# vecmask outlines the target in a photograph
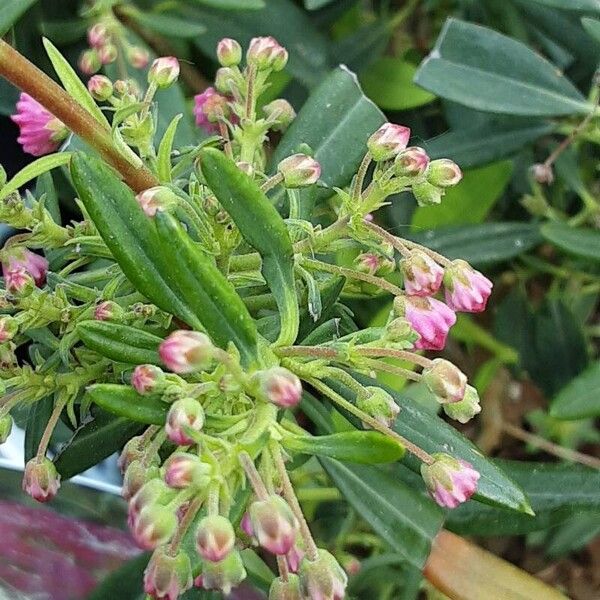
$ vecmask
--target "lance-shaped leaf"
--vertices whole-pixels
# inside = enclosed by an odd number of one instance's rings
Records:
[[[195,329],[202,329],[202,324],[198,314],[183,300],[179,286],[174,276],[169,254],[161,246],[154,224],[144,213],[136,201],[132,191],[118,179],[114,171],[98,159],[78,152],[73,158],[71,164],[71,173],[77,193],[105,243],[129,280],[144,295],[160,308],[175,315]]]
[[[575,420],[590,417],[595,417],[600,416],[600,397],[599,393],[600,387],[600,363],[596,362],[590,366],[584,371],[573,379],[563,388],[559,392],[552,402],[550,413],[552,417],[568,420]]]
[[[86,346],[102,355],[115,361],[133,364],[161,364],[158,352],[158,347],[162,339],[141,329],[115,323],[91,320],[80,322],[77,326],[77,333]]]
[[[246,241],[260,253],[262,260],[262,273],[274,296],[280,313],[280,331],[277,343],[281,345],[288,345],[294,342],[298,333],[299,321],[299,312],[293,270],[294,264],[292,244],[285,223],[255,182],[238,168],[233,161],[217,150],[209,148],[202,152],[201,157],[202,172],[208,184],[220,203],[231,216]]]
[[[200,318],[204,327],[216,344],[224,348],[232,341],[241,354],[243,362],[248,364],[257,357],[257,335],[255,325],[246,307],[233,286],[217,268],[213,257],[202,251],[192,240],[173,216],[164,212],[158,212],[155,219],[159,240],[162,248],[171,249],[170,266],[179,283],[182,296]]]

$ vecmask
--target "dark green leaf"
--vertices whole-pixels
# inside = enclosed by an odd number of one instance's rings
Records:
[[[600,43],[600,19],[594,19],[587,17],[581,19],[582,25],[588,34],[593,37],[596,41]]]
[[[552,402],[550,413],[552,417],[569,420],[600,416],[600,363],[594,363],[578,376],[568,383],[558,394]]]
[[[201,35],[206,31],[206,27],[201,23],[188,20],[172,15],[152,12],[148,13],[136,10],[128,10],[127,14],[141,25],[159,33],[163,35],[179,38],[194,38]]]
[[[504,472],[487,459],[483,455],[470,441],[448,424],[408,396],[380,385],[389,392],[401,408],[401,416],[396,421],[394,428],[398,433],[428,452],[447,452],[470,463],[481,474],[475,498],[487,504],[508,508],[528,513],[529,507],[525,493]],[[354,394],[342,384],[336,381],[328,380],[328,385],[350,401],[354,401]],[[421,463],[408,454],[404,461],[411,469],[418,472]],[[374,385],[373,380],[358,374],[353,375],[364,385]]]
[[[452,530],[463,535],[481,535],[490,536],[522,534],[552,527],[580,513],[592,511],[600,516],[600,471],[577,465],[531,462],[503,461],[494,461],[498,465],[522,487],[530,500],[535,516],[524,515],[472,502],[466,503],[448,514],[446,526]]]
[[[372,22],[357,28],[333,45],[332,50],[333,63],[346,65],[354,72],[364,72],[377,58],[381,56],[388,46],[392,31],[389,19],[385,18],[380,18]]]
[[[238,168],[233,161],[218,150],[208,148],[201,153],[201,168],[206,181],[220,203],[230,215],[248,244],[258,251],[262,259],[262,273],[276,300],[280,315],[280,331],[277,343],[281,345],[293,344],[298,333],[299,313],[293,270],[294,266],[293,249],[287,229],[281,217],[255,182]]]
[[[474,225],[447,227],[411,234],[409,238],[423,244],[451,259],[460,258],[476,265],[485,265],[503,262],[520,255],[539,244],[541,240],[538,225],[518,222],[500,222]]]
[[[37,2],[37,0],[7,0],[2,7],[0,5],[0,37],[3,37],[12,26],[21,18],[23,14]]]
[[[316,10],[322,8],[327,5],[331,3],[333,0],[304,0],[304,5],[307,10]]]
[[[600,13],[600,0],[532,0],[536,3],[564,10],[568,10],[586,12],[591,12]]]
[[[157,398],[147,395],[140,395],[131,386],[112,384],[96,384],[87,388],[86,397],[106,411],[118,416],[140,423],[159,425],[164,425],[169,405]]]
[[[138,556],[129,560],[107,576],[91,593],[85,600],[114,600],[117,598],[120,600],[139,600],[140,597],[143,578],[143,574],[150,557],[150,553],[143,553]]]
[[[405,448],[392,439],[377,432],[369,431],[350,431],[330,435],[318,436],[298,436],[294,435],[286,436],[282,439],[282,443],[286,449],[296,452],[333,458],[340,461],[364,464],[372,464],[394,462],[401,459],[405,453]]]
[[[50,418],[54,405],[54,400],[53,395],[49,395],[35,402],[29,409],[25,431],[24,448],[24,461],[27,462],[36,455],[42,436]]]
[[[187,0],[190,2],[224,10],[238,10],[242,11],[249,10],[257,10],[265,7],[265,0]]]
[[[160,359],[158,353],[158,347],[162,339],[141,329],[115,323],[92,320],[80,322],[77,326],[79,336],[86,346],[102,355],[115,361],[133,364],[160,364]]]
[[[480,110],[518,115],[547,116],[589,112],[592,108],[578,90],[550,63],[522,43],[487,28],[449,18],[432,52],[419,69],[415,79],[417,83],[438,95]]]
[[[128,440],[139,432],[143,426],[126,418],[116,417],[109,413],[97,409],[92,418],[77,429],[72,438],[62,446],[54,459],[55,465],[63,480],[68,479],[90,468],[120,449]]]
[[[335,305],[340,295],[345,283],[346,279],[342,277],[330,277],[323,285],[319,287],[319,291],[321,299],[321,316],[316,322],[306,309],[302,309],[300,313],[300,323],[298,336],[298,340],[303,341],[309,334],[312,331],[330,319]]]
[[[550,222],[543,224],[540,230],[544,238],[569,253],[600,261],[600,231],[593,229],[588,229],[580,227],[576,228],[563,223],[555,222]]]
[[[402,555],[408,563],[420,569],[424,566],[429,554],[431,543],[443,523],[442,512],[435,504],[409,487],[398,479],[392,477],[380,468],[371,466],[346,465],[331,459],[321,458],[321,463],[335,484],[355,510],[392,549]]]

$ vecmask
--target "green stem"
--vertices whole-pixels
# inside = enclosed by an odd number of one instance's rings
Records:
[[[203,496],[199,496],[191,502],[179,524],[175,533],[170,543],[169,550],[171,556],[175,556],[177,553],[187,531],[193,522],[196,515],[202,506],[203,500]]]
[[[59,398],[51,414],[39,444],[36,456],[39,459],[45,457],[48,446],[53,432],[58,422],[59,417],[67,403],[68,398],[65,393],[63,397]]]
[[[421,381],[422,377],[421,375],[407,369],[381,361],[370,359],[363,359],[363,365],[371,369],[385,372],[417,382]]]
[[[352,349],[357,355],[368,357],[388,357],[408,361],[426,368],[431,367],[433,361],[425,357],[413,352],[389,348],[369,347],[356,347]]]
[[[256,495],[259,500],[264,500],[268,498],[268,491],[253,461],[247,452],[241,452],[238,459]]]

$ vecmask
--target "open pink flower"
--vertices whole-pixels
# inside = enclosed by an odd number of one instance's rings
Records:
[[[209,87],[203,93],[199,94],[194,97],[194,107],[193,111],[197,125],[209,134],[214,134],[219,132],[219,127],[218,123],[220,118],[229,116],[230,110],[228,102],[226,97],[218,93],[213,87]]]
[[[421,473],[430,494],[437,504],[443,507],[454,508],[467,500],[475,493],[480,474],[467,462],[443,453],[436,453],[432,455],[434,462],[429,465],[422,465]]]
[[[24,271],[33,278],[36,286],[40,287],[44,285],[49,265],[47,260],[42,256],[35,253],[23,247],[15,247],[6,251],[5,257],[2,263],[3,275],[7,279],[12,272]]]
[[[456,316],[453,310],[441,301],[431,297],[397,296],[395,303],[396,311],[409,322],[412,328],[419,334],[420,338],[415,344],[415,348],[429,350],[440,350],[444,348],[450,327],[456,322]]]
[[[444,276],[445,296],[446,301],[449,307],[456,311],[465,312],[479,312],[484,311],[493,286],[491,281],[478,271],[472,268],[466,261],[457,259],[453,261],[450,266],[446,269]]]
[[[25,93],[21,93],[19,100],[16,105],[17,111],[11,118],[20,127],[20,136],[16,139],[22,146],[24,151],[34,156],[41,156],[55,151],[68,134],[68,129],[60,120],[55,117],[33,98]]]

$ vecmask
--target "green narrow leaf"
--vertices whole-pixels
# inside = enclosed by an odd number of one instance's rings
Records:
[[[110,127],[106,118],[74,70],[54,45],[46,37],[43,40],[44,47],[53,66],[66,91],[101,124],[108,128]]]
[[[77,332],[80,338],[87,347],[114,361],[133,364],[161,364],[158,347],[163,339],[143,330],[121,324],[91,320],[77,323]]]
[[[159,241],[162,248],[171,248],[172,252],[169,256],[170,267],[179,284],[182,296],[195,311],[202,324],[215,343],[225,349],[231,341],[241,354],[244,363],[248,364],[257,358],[257,336],[256,327],[247,309],[234,287],[218,269],[214,263],[214,257],[204,252],[197,247],[173,216],[164,212],[158,212],[155,218]]]
[[[180,38],[194,38],[203,34],[206,32],[206,28],[202,23],[192,21],[173,15],[154,12],[145,12],[135,9],[126,9],[126,14],[142,26],[166,36]]]
[[[458,186],[448,189],[441,205],[418,207],[413,214],[411,227],[412,231],[443,226],[481,223],[504,191],[511,178],[513,169],[511,161],[503,161],[463,172],[464,177]]]
[[[594,12],[600,15],[600,0],[533,0],[533,2],[544,5],[564,10],[568,10],[582,12]]]
[[[169,183],[172,181],[171,170],[171,154],[174,140],[178,124],[182,117],[182,114],[175,116],[167,128],[160,142],[157,155],[157,166],[158,176],[161,183]]]
[[[276,344],[281,345],[288,345],[293,343],[297,337],[299,324],[299,311],[295,288],[293,249],[285,223],[255,182],[238,168],[233,161],[217,150],[209,148],[202,152],[201,157],[202,172],[209,186],[225,210],[229,213],[246,241],[261,254],[262,262],[262,273],[276,300],[280,315],[280,332]]]
[[[523,515],[473,502],[466,503],[449,512],[446,525],[451,530],[464,535],[498,536],[503,535],[519,535],[552,527],[584,512],[591,512],[600,515],[600,471],[577,465],[518,461],[500,461],[495,462],[521,486],[530,500],[535,516]]]
[[[581,20],[582,25],[588,34],[593,37],[596,41],[600,43],[600,19],[595,19],[587,17],[583,17]]]
[[[170,405],[158,398],[146,395],[140,395],[132,386],[113,384],[96,384],[87,388],[86,393],[87,398],[102,409],[119,417],[123,417],[131,421],[148,424],[163,425]]]
[[[2,7],[0,5],[0,37],[3,37],[23,15],[30,8],[39,0],[7,0]]]
[[[54,405],[54,399],[52,394],[37,401],[30,407],[27,418],[27,424],[25,429],[24,450],[24,461],[27,462],[36,455],[42,437],[47,424],[50,418]]]
[[[57,167],[65,165],[71,160],[72,153],[57,153],[38,158],[18,172],[14,177],[10,179],[0,191],[0,200],[4,199],[9,195],[14,192],[27,183],[46,172]]]
[[[565,115],[588,112],[593,109],[578,90],[550,63],[523,44],[488,28],[454,19],[448,19],[432,52],[419,68],[415,78],[416,83],[440,96],[479,110],[517,115],[546,116]]]
[[[398,433],[428,452],[448,452],[460,459],[467,461],[480,473],[477,491],[474,498],[485,503],[527,513],[530,509],[528,501],[522,490],[505,473],[486,458],[475,445],[443,420],[429,411],[410,397],[383,386],[379,386],[387,390],[401,408],[401,416],[396,421],[394,428]],[[328,380],[329,386],[350,401],[354,402],[354,394],[344,385],[336,381]],[[420,462],[408,454],[404,462],[415,472],[419,472]],[[373,380],[354,373],[354,377],[364,385],[377,385]]]
[[[401,459],[405,453],[405,448],[392,439],[377,432],[369,431],[350,431],[330,435],[316,436],[302,436],[296,435],[284,436],[282,443],[286,449],[293,451],[312,455],[323,456],[346,462],[365,464],[372,464],[394,462]]]
[[[126,418],[117,417],[100,410],[96,410],[92,419],[80,426],[74,433],[71,439],[62,446],[54,459],[54,463],[63,480],[68,479],[92,467],[120,449],[128,440],[139,432],[143,426]]]
[[[452,226],[416,233],[411,233],[408,237],[414,241],[421,243],[451,259],[461,258],[475,265],[487,265],[503,262],[526,252],[541,242],[538,225],[518,222],[500,222],[461,226]]]
[[[590,366],[578,376],[573,379],[563,388],[559,392],[552,402],[550,412],[550,416],[560,419],[573,420],[600,416],[600,363],[596,362]]]
[[[190,0],[193,2],[207,6],[224,10],[258,10],[265,7],[265,0]]]
[[[332,480],[355,510],[392,549],[402,555],[405,560],[414,567],[422,569],[429,555],[431,544],[443,523],[443,513],[433,502],[416,492],[397,478],[392,477],[381,468],[372,466],[346,465],[328,458],[320,458],[321,463]]]
[[[300,323],[298,336],[298,340],[302,341],[315,329],[330,319],[337,301],[345,284],[346,278],[335,276],[327,279],[326,282],[319,287],[319,294],[321,302],[321,313],[319,318],[316,322],[308,310],[302,309],[300,316]]]
[[[542,225],[541,230],[542,236],[548,241],[554,244],[563,250],[570,253],[597,261],[600,261],[600,232],[594,229],[580,228],[572,227],[564,223],[553,222],[549,222]]]
[[[202,330],[201,320],[191,307],[182,300],[181,291],[173,275],[170,256],[163,252],[154,224],[143,212],[136,201],[132,191],[118,179],[114,172],[101,161],[78,152],[73,158],[71,166],[72,177],[78,195],[107,246],[127,277],[138,290],[160,308],[177,316],[193,328]]]

